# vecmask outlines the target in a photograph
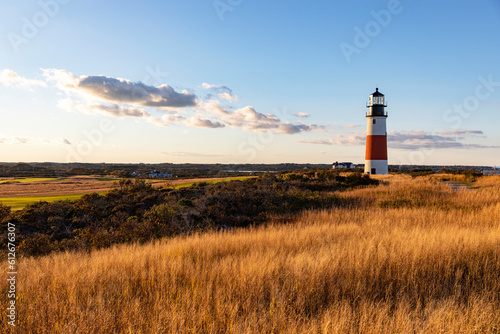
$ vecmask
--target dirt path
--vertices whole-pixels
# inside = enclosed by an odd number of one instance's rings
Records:
[[[466,184],[459,182],[447,181],[449,182],[444,182],[454,190],[458,191],[459,190],[470,190],[470,189]]]

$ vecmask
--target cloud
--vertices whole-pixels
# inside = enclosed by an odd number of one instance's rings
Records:
[[[112,104],[100,103],[97,102],[93,103],[89,101],[83,101],[68,99],[63,99],[58,102],[58,107],[67,111],[84,113],[91,114],[99,114],[118,117],[141,117],[148,118],[152,115],[143,109],[130,106],[126,105]]]
[[[184,121],[185,124],[189,126],[195,127],[210,128],[221,128],[225,127],[225,125],[219,122],[206,119],[204,119],[197,117],[192,117]]]
[[[147,85],[140,82],[135,83],[124,79],[119,79],[102,76],[88,76],[81,78],[77,87],[84,90],[92,95],[97,96],[109,101],[129,103],[134,105],[154,107],[187,107],[196,105],[196,95],[185,90],[181,93],[176,92],[170,85],[163,85],[156,87]]]
[[[32,139],[25,137],[13,136],[10,136],[6,137],[0,137],[0,143],[5,144],[26,144],[30,142],[31,140]]]
[[[105,112],[114,116],[118,116],[139,117],[151,117],[150,113],[149,113],[143,109],[125,106],[116,104],[106,105],[98,104],[100,105],[94,105],[89,108]]]
[[[178,115],[164,115],[160,118],[166,122],[171,123],[176,123],[182,121],[186,119],[186,117]]]
[[[238,97],[234,95],[232,90],[228,87],[223,85],[215,85],[206,83],[202,83],[202,88],[213,91],[213,92],[218,93],[219,98],[230,101],[237,101]]]
[[[44,81],[32,79],[28,79],[18,75],[17,73],[9,69],[5,69],[0,72],[0,83],[7,87],[13,87],[18,88],[31,89],[37,87],[47,87],[47,85]]]
[[[152,117],[146,118],[149,122],[158,126],[162,126],[164,127],[169,125],[176,124],[182,121],[186,120],[186,117],[179,115],[164,115],[159,118]]]
[[[79,78],[71,73],[65,70],[51,69],[42,69],[41,70],[44,77],[45,77],[46,81],[54,85],[61,90],[67,92],[73,90],[78,91],[77,87]]]
[[[281,123],[278,127],[277,129],[277,133],[286,134],[294,134],[299,133],[305,131],[307,132],[312,130],[316,127],[314,125],[300,124],[293,124],[286,122],[288,123]]]
[[[447,136],[455,136],[460,138],[464,138],[468,135],[483,135],[483,131],[479,130],[468,130],[459,129],[455,130],[449,130],[445,131],[437,132],[437,134]]]
[[[309,117],[309,114],[304,112],[300,112],[292,114],[297,117],[305,118]]]
[[[230,126],[235,127],[241,127],[246,130],[262,131],[272,129],[278,129],[281,123],[278,117],[272,114],[265,114],[258,112],[254,108],[250,106],[246,106],[237,110],[230,114],[228,121]]]
[[[469,144],[460,142],[459,140],[465,139],[467,135],[471,134],[472,135],[481,134],[484,132],[477,130],[472,131],[470,130],[454,130],[450,131],[437,132],[439,134],[433,134],[422,131],[390,131],[388,134],[388,146],[397,149],[472,149],[483,148],[496,148],[500,146],[494,146],[475,144]]]
[[[247,123],[259,123],[266,124],[279,123],[279,119],[277,116],[270,114],[265,114],[258,112],[254,108],[250,106],[246,106],[235,111],[231,116],[231,120],[233,125],[241,126]]]
[[[169,85],[162,85],[157,87],[144,84],[140,82],[132,82],[125,79],[102,76],[82,76],[78,77],[64,70],[48,69],[42,69],[44,75],[48,81],[56,84],[56,86],[65,91],[70,91],[74,93],[82,92],[105,101],[120,103],[125,103],[136,106],[151,107],[172,107],[179,108],[192,106],[196,106],[196,95],[185,90],[180,93],[176,91]]]
[[[206,83],[202,83],[202,87],[205,89],[218,91],[221,92],[226,92],[232,95],[232,91],[229,87],[222,85],[215,85]]]
[[[224,92],[226,93],[219,93],[217,94],[221,99],[226,100],[233,102],[238,100],[238,98],[237,97],[230,94],[231,93]]]
[[[77,76],[65,70],[57,69],[41,69],[46,81],[61,90],[66,95],[58,101],[58,107],[68,111],[92,114],[98,114],[117,117],[133,117],[145,119],[149,122],[158,126],[164,126],[180,123],[190,127],[198,127],[214,129],[228,127],[258,132],[266,132],[271,131],[278,134],[294,134],[318,130],[324,131],[325,127],[313,124],[293,123],[286,120],[281,120],[277,115],[258,112],[253,106],[237,108],[230,105],[238,99],[228,86],[203,83],[202,88],[210,90],[214,93],[207,99],[198,98],[196,94],[186,91],[178,92],[168,85],[154,86],[119,78],[114,78],[102,75],[82,76]],[[168,117],[162,116],[158,117],[155,113],[170,113]],[[298,117],[306,118],[308,113],[297,113]]]
[[[484,133],[478,130],[462,130],[444,131],[437,134],[433,134],[422,131],[397,131],[393,130],[388,133],[387,139],[389,148],[406,150],[425,149],[465,149],[488,148],[496,148],[500,146],[491,146],[476,144],[472,144],[462,143],[460,140],[464,139],[466,135],[476,135]],[[366,139],[366,133],[357,132],[359,133],[344,135],[337,135],[332,138],[307,140],[299,141],[301,143],[312,144],[350,146],[355,145],[365,145]]]
[[[324,129],[324,127],[312,124],[310,125],[302,123],[295,124],[288,122],[281,121],[275,114],[266,114],[256,111],[254,107],[248,106],[231,111],[230,108],[222,106],[219,100],[209,100],[209,101],[201,103],[197,109],[202,113],[204,112],[208,112],[215,115],[219,118],[217,122],[233,128],[241,128],[248,131],[262,132],[271,131],[280,134],[292,134],[319,129]]]
[[[261,132],[264,132],[273,130],[279,134],[294,134],[304,132],[308,132],[313,130],[322,129],[322,130],[326,127],[313,124],[298,123],[296,124],[280,120],[276,115],[270,114],[265,114],[258,112],[252,106],[246,106],[246,107],[238,109],[229,115],[229,125],[233,127],[240,127],[246,130]]]
[[[52,146],[71,145],[70,141],[64,138],[56,139],[46,139],[35,137],[13,136],[6,136],[4,137],[0,137],[0,144],[27,144],[41,146]]]
[[[221,115],[226,115],[231,113],[230,111],[223,107],[221,105],[219,100],[210,100],[206,102],[201,102],[198,107],[202,110],[208,111],[208,112]]]
[[[197,105],[196,95],[186,92],[178,93],[166,84],[158,87],[149,86],[139,82],[135,83],[125,79],[102,76],[84,76],[78,77],[65,70],[44,69],[43,73],[47,80],[66,93],[66,97],[58,102],[58,106],[62,109],[70,111],[92,114],[101,114],[118,117],[134,117],[147,119],[150,123],[160,126],[166,126],[187,118],[177,114],[177,109]],[[208,127],[220,127],[220,123],[211,123],[193,120],[193,125]],[[147,110],[140,107],[151,108],[160,112],[167,112],[175,115],[164,115],[160,117],[155,117]]]

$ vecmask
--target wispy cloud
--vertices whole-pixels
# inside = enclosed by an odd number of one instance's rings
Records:
[[[202,83],[202,88],[209,90],[217,94],[218,97],[223,100],[227,100],[233,102],[238,100],[238,97],[234,95],[232,89],[226,86],[222,85],[215,85],[206,83]]]
[[[158,118],[152,117],[146,118],[149,122],[158,126],[162,126],[165,127],[170,125],[174,125],[184,121],[188,118],[185,117],[180,115],[164,115]]]
[[[27,144],[43,146],[58,146],[71,145],[71,142],[67,139],[63,138],[55,139],[47,139],[36,137],[14,136],[0,136],[0,144]]]
[[[205,102],[200,102],[198,105],[198,109],[203,112],[204,111],[215,114],[222,115],[226,115],[231,114],[231,111],[227,108],[223,106],[222,106],[220,101],[215,99],[212,99]]]
[[[0,83],[7,87],[11,87],[27,89],[32,89],[38,87],[47,87],[46,82],[40,80],[32,79],[28,79],[19,75],[15,72],[9,69],[5,69],[0,72]]]
[[[390,131],[388,134],[388,146],[397,149],[472,149],[483,148],[496,148],[500,146],[487,145],[463,143],[460,140],[466,139],[469,135],[476,135],[484,133],[478,130],[454,130],[452,131],[445,131],[433,134],[422,131]]]
[[[123,106],[125,105],[111,104],[107,105],[101,104],[91,106],[91,108],[105,112],[114,116],[140,117],[152,117],[149,113],[143,109],[131,107]]]
[[[208,119],[204,119],[197,117],[194,116],[184,121],[184,123],[189,126],[207,128],[222,128],[226,126],[222,123],[215,121],[210,120]]]
[[[309,114],[304,112],[300,112],[292,114],[297,117],[305,118],[309,117]]]
[[[469,130],[458,129],[454,130],[449,130],[445,131],[437,132],[437,134],[447,136],[455,136],[459,138],[464,138],[469,135],[476,136],[478,136],[483,135],[483,131],[479,130]]]
[[[423,131],[396,131],[394,130],[389,132],[387,137],[388,147],[395,149],[409,150],[422,149],[466,149],[489,148],[498,148],[500,146],[465,143],[461,140],[484,134],[479,130],[460,130],[444,131],[434,134]],[[359,132],[345,135],[340,134],[331,138],[317,139],[298,141],[301,143],[311,144],[347,146],[356,145],[364,145],[366,140],[366,133]]]
[[[0,137],[0,143],[5,144],[25,144],[31,141],[29,138],[17,136],[14,136],[10,137]]]

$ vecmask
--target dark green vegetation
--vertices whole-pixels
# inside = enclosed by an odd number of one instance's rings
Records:
[[[332,166],[328,164],[297,164],[293,163],[273,164],[192,164],[188,163],[178,164],[169,163],[151,164],[146,164],[142,163],[136,164],[79,163],[50,163],[0,163],[0,177],[66,177],[78,175],[111,175],[122,178],[131,177],[133,172],[143,175],[147,174],[153,170],[172,173],[174,177],[185,178],[206,177],[245,176],[245,175],[268,172],[275,172],[307,168],[314,169],[328,169]]]
[[[158,238],[202,231],[226,229],[256,225],[266,222],[273,215],[278,215],[285,221],[303,209],[324,208],[335,206],[350,206],[354,204],[337,196],[333,191],[378,184],[379,182],[359,173],[354,173],[348,176],[341,176],[334,170],[306,170],[297,172],[268,174],[261,178],[212,184],[198,183],[191,187],[172,189],[156,189],[143,180],[120,180],[115,189],[104,195],[94,194],[85,195],[74,203],[68,201],[51,203],[41,202],[30,205],[21,211],[11,212],[10,207],[0,206],[0,216],[1,226],[10,222],[15,224],[18,232],[16,237],[20,254],[24,256],[35,256],[47,254],[54,251],[98,249],[120,243],[135,242],[144,242]],[[1,247],[5,246],[7,228],[2,228]]]
[[[194,164],[190,163],[176,164],[170,163],[150,164],[88,163],[54,163],[50,162],[38,163],[8,163],[2,162],[0,166],[0,177],[66,177],[78,175],[111,175],[122,178],[131,177],[133,172],[144,175],[153,170],[170,173],[179,178],[210,177],[243,176],[251,174],[261,174],[267,172],[280,172],[290,170],[313,169],[331,169],[332,164],[304,164],[292,163],[270,164]],[[450,173],[478,172],[491,167],[479,166],[420,166],[407,165],[403,166],[389,166],[391,173],[415,173],[415,175],[425,175],[433,172]],[[358,167],[357,171],[362,171],[362,167]]]

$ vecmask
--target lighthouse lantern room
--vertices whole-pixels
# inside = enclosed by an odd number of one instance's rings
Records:
[[[387,138],[386,125],[386,120],[388,115],[385,111],[386,104],[384,95],[376,87],[376,91],[370,96],[367,106],[370,110],[366,113],[367,123],[367,135],[366,142],[365,167],[364,172],[370,174],[388,174]]]

